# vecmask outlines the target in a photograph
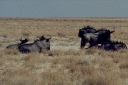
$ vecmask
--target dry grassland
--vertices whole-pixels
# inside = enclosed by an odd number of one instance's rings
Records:
[[[128,19],[114,19],[96,18],[92,19],[90,18],[84,19],[30,19],[0,19],[0,85],[128,85],[128,50],[121,50],[117,52],[106,52],[106,51],[94,48],[82,50],[80,50],[80,40],[77,36],[79,28],[83,27],[85,25],[90,25],[96,27],[97,29],[102,28],[107,28],[111,30],[115,30],[115,33],[112,34],[112,39],[115,40],[122,41],[127,44],[128,44]],[[30,38],[31,41],[37,38],[35,37],[42,35],[50,35],[52,36],[51,43],[51,49],[52,55],[49,56],[47,53],[42,53],[40,54],[38,53],[22,54],[18,52],[13,50],[10,51],[4,48],[10,44],[17,43],[21,37],[26,37]]]

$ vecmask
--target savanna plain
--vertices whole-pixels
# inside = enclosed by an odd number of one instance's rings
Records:
[[[44,19],[17,19],[5,18],[1,18],[0,21],[0,85],[128,85],[128,50],[126,49],[122,49],[118,51],[114,52],[110,51],[105,51],[101,49],[93,48],[80,50],[80,40],[77,35],[80,28],[81,28],[88,25],[95,27],[96,29],[105,28],[116,31],[111,35],[112,39],[113,40],[117,41],[121,41],[127,44],[128,46],[128,18],[72,18],[66,18]],[[48,53],[35,53],[23,54],[17,51],[13,50],[7,50],[6,47],[8,45],[18,43],[20,38],[25,37],[29,38],[31,40],[28,42],[33,42],[37,37],[42,35],[47,36],[51,36],[51,50],[50,54]]]

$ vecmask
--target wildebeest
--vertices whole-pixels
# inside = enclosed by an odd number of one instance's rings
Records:
[[[19,45],[21,45],[26,43],[30,40],[26,38],[24,39],[20,39],[20,43],[16,44],[9,45],[5,48],[10,49],[18,50]]]
[[[86,44],[88,42],[88,39],[87,38],[85,38],[85,36],[87,33],[90,33],[92,35],[92,33],[95,33],[97,30],[95,28],[88,25],[88,26],[81,28],[81,29],[80,28],[78,33],[78,37],[80,37],[81,38],[81,48],[83,48]],[[87,39],[87,40],[86,40]]]
[[[99,48],[109,51],[116,51],[120,49],[126,49],[127,47],[125,43],[116,41],[111,41],[106,43],[105,43],[99,47]]]
[[[41,53],[42,51],[46,51],[50,50],[50,38],[47,38],[43,36],[40,37],[40,38],[36,40],[32,43],[24,44],[20,45],[18,49],[19,49],[20,52],[24,53],[37,52]]]
[[[113,31],[112,31],[105,29],[101,29],[97,30],[93,28],[89,27],[85,28],[80,29],[78,35],[81,39],[81,48],[85,48],[83,47],[87,44],[85,43],[89,43],[90,44],[89,48],[90,47],[100,44],[104,44],[105,42],[109,42],[111,38],[111,33],[115,32]]]

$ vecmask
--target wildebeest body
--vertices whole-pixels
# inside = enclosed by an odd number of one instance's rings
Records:
[[[50,43],[49,39],[44,38],[44,39],[37,40],[32,43],[27,44],[23,44],[19,46],[19,51],[23,53],[36,52],[40,52],[50,50]]]
[[[19,47],[19,51],[23,53],[36,52],[40,52],[41,50],[42,49],[38,48],[39,47],[35,45],[37,44],[32,43],[31,44],[27,44],[21,45]]]

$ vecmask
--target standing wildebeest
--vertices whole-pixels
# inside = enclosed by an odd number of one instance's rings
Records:
[[[19,45],[21,45],[26,43],[30,40],[26,38],[24,39],[20,39],[20,43],[11,45],[9,45],[5,48],[10,49],[18,50]]]
[[[50,50],[50,38],[46,38],[43,36],[41,36],[41,37],[33,42],[34,43],[23,44],[19,46],[19,51],[23,53],[37,52],[39,52],[39,53],[43,51],[47,51]]]
[[[111,41],[106,43],[105,43],[101,46],[99,48],[109,51],[115,51],[121,49],[126,49],[127,47],[125,43],[116,41]]]
[[[81,48],[83,48],[86,44],[85,34],[89,33],[92,34],[90,33],[94,33],[98,30],[94,29],[94,27],[88,26],[80,29],[79,30],[78,37],[82,38],[81,39]]]
[[[105,29],[101,29],[97,30],[93,28],[87,27],[89,28],[84,28],[80,29],[78,35],[81,39],[81,48],[85,48],[83,47],[87,44],[85,43],[89,43],[90,44],[89,48],[90,47],[100,44],[102,45],[103,44],[106,42],[110,41],[111,37],[111,33],[115,32],[113,31],[112,31]]]

